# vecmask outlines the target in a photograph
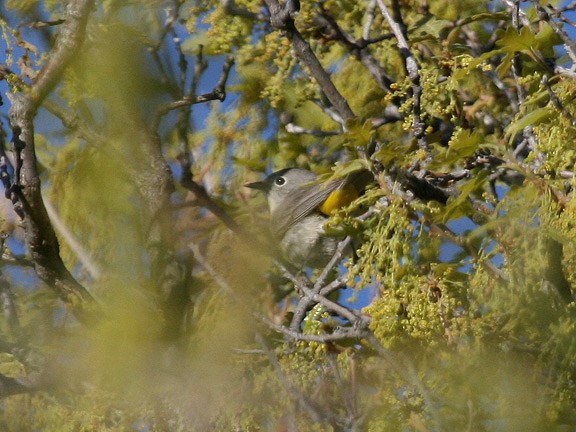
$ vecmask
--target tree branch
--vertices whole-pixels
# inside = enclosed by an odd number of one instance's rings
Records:
[[[417,140],[420,148],[426,151],[428,163],[431,159],[430,149],[427,141],[425,124],[422,120],[421,115],[421,104],[422,88],[420,81],[419,65],[415,57],[411,51],[407,39],[401,26],[392,16],[383,0],[377,0],[377,2],[382,14],[386,20],[396,38],[398,47],[405,63],[405,68],[408,76],[412,84],[413,110],[412,133]]]
[[[298,2],[288,1],[282,7],[277,0],[265,0],[271,15],[270,20],[272,26],[277,29],[283,31],[286,36],[292,43],[296,55],[301,62],[308,68],[327,98],[337,111],[344,123],[356,116],[351,109],[346,100],[337,89],[333,83],[330,77],[321,64],[308,43],[296,28],[294,22],[294,17],[299,8]]]
[[[37,391],[41,388],[40,384],[32,380],[28,380],[19,378],[12,378],[7,376],[3,374],[0,374],[0,398],[2,398],[13,395],[18,394],[28,393],[32,392]]]
[[[14,296],[9,286],[8,282],[0,272],[0,309],[1,309],[8,328],[12,335],[19,335],[21,329],[16,307],[14,300]]]
[[[30,90],[31,96],[30,101],[33,105],[33,109],[37,109],[44,100],[52,91],[59,82],[63,72],[74,58],[83,44],[87,24],[90,13],[94,6],[94,0],[73,0],[68,3],[66,10],[66,16],[58,34],[56,44],[45,65],[39,73]]]
[[[93,0],[74,0],[69,2],[64,23],[60,28],[53,51],[48,55],[46,63],[27,92],[11,94],[10,122],[14,134],[13,144],[16,155],[21,151],[21,168],[17,157],[14,183],[18,186],[17,192],[24,209],[24,219],[25,241],[35,266],[35,271],[42,280],[56,291],[62,300],[72,308],[78,318],[84,318],[84,303],[93,299],[86,289],[74,279],[61,260],[58,241],[43,203],[34,142],[34,127],[33,123],[38,108],[59,82],[62,74],[81,47],[84,37],[89,14],[93,6]]]
[[[220,78],[218,82],[211,92],[199,95],[187,95],[176,101],[171,102],[161,106],[156,113],[152,123],[152,130],[157,130],[162,117],[171,111],[196,104],[203,103],[215,100],[224,101],[226,97],[226,92],[225,88],[229,75],[230,71],[234,64],[234,59],[232,56],[228,56],[224,64]]]
[[[369,45],[366,39],[357,40],[350,34],[341,28],[333,17],[329,14],[321,7],[319,13],[314,16],[314,20],[316,27],[322,34],[323,38],[336,41],[342,45],[357,59],[363,64],[370,73],[380,88],[390,94],[393,80],[386,72],[373,55],[368,51]]]

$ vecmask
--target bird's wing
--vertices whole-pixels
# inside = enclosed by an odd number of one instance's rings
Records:
[[[344,186],[346,182],[345,178],[325,184],[326,183],[304,185],[291,192],[291,199],[284,201],[274,212],[271,216],[272,222],[272,229],[280,239],[290,227],[299,222],[312,213],[323,203],[332,192]]]

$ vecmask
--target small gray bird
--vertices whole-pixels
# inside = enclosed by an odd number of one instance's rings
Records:
[[[355,172],[343,178],[327,183],[318,182],[317,175],[308,170],[295,168],[286,168],[271,174],[262,181],[246,184],[245,186],[263,191],[266,195],[270,211],[272,231],[288,261],[297,266],[324,267],[334,255],[340,240],[326,235],[324,228],[328,216],[336,210],[349,204],[358,197],[372,177],[371,173],[366,170]]]

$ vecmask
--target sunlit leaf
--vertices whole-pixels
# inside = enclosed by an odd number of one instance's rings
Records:
[[[450,140],[445,161],[445,163],[451,163],[466,157],[473,155],[484,141],[484,136],[479,132],[466,129],[462,129],[457,132],[454,137]]]
[[[478,172],[460,188],[458,197],[449,200],[443,213],[442,214],[442,221],[445,222],[465,216],[470,214],[472,210],[472,206],[469,200],[470,195],[484,188],[488,174],[484,172]]]
[[[553,108],[549,107],[541,107],[543,108],[538,108],[531,112],[523,116],[509,124],[506,130],[506,135],[512,139],[525,128],[529,126],[535,126],[542,122],[546,121],[552,117],[555,112]]]

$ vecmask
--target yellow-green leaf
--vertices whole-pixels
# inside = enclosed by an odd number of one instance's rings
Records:
[[[541,107],[543,108],[538,108],[522,117],[512,122],[506,129],[506,135],[511,139],[512,139],[527,126],[536,125],[551,118],[555,111],[550,107]]]

